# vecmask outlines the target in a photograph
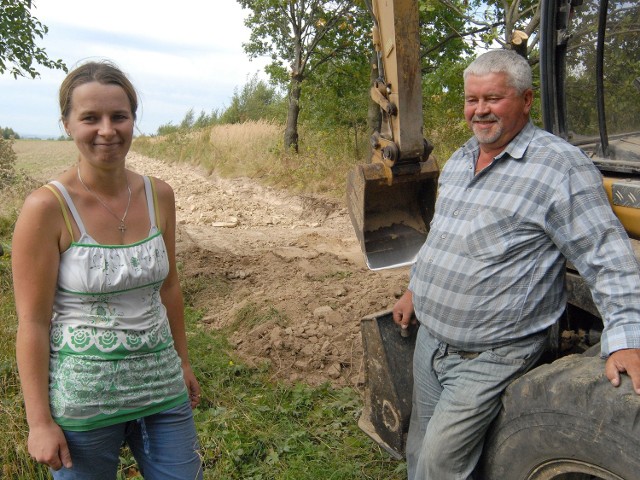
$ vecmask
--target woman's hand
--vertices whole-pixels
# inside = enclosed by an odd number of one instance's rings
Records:
[[[184,363],[182,367],[185,382],[188,392],[190,404],[192,409],[196,408],[199,404],[201,399],[201,390],[198,382],[192,370],[190,365],[185,366]]]
[[[30,428],[28,439],[28,450],[30,455],[38,462],[46,465],[54,470],[58,470],[63,467],[68,468],[72,468],[72,462],[70,452],[62,429],[56,423],[52,422],[47,424]]]

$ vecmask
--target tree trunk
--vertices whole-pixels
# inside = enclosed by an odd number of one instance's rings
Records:
[[[301,84],[302,79],[298,77],[294,76],[291,81],[289,96],[289,105],[287,117],[287,121],[284,136],[284,145],[287,150],[293,149],[298,154],[298,119],[300,110]]]

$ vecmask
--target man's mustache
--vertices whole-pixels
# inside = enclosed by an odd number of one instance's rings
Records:
[[[499,119],[496,115],[492,114],[489,114],[485,115],[475,115],[471,118],[472,122],[493,121],[499,121]]]

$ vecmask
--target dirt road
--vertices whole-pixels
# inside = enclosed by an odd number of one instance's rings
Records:
[[[408,283],[408,268],[373,273],[366,268],[345,207],[342,203],[312,196],[298,196],[262,186],[250,179],[221,179],[204,174],[196,167],[180,164],[167,164],[132,153],[128,158],[129,167],[141,173],[155,176],[171,183],[176,195],[178,230],[178,260],[182,265],[181,274],[185,283],[202,285],[203,289],[194,295],[196,306],[206,312],[203,320],[213,328],[238,325],[230,339],[240,357],[253,365],[268,362],[275,378],[287,381],[302,381],[314,385],[328,381],[337,386],[360,386],[364,379],[359,321],[364,315],[391,308]],[[258,316],[264,320],[258,324],[249,320]]]

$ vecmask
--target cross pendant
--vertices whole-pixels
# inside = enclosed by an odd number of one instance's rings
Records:
[[[125,222],[121,222],[120,226],[117,228],[122,232],[120,233],[124,233],[125,232],[127,228],[124,223]]]

